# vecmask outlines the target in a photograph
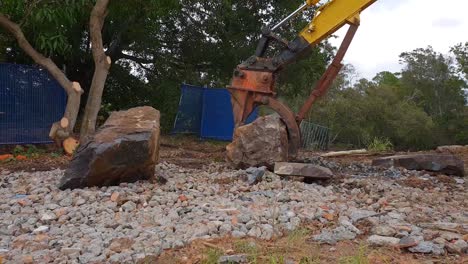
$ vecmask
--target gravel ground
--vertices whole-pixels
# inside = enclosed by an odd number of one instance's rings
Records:
[[[329,167],[338,175],[338,179],[324,185],[305,183],[289,179],[283,179],[268,171],[263,174],[263,168],[244,171],[235,171],[225,167],[222,163],[213,164],[200,169],[186,169],[173,164],[163,163],[157,166],[157,174],[168,179],[166,184],[143,182],[118,186],[59,192],[57,185],[63,174],[62,170],[32,173],[0,171],[0,198],[3,202],[0,206],[0,256],[8,263],[135,263],[147,256],[157,256],[166,249],[183,247],[194,240],[221,237],[231,235],[238,238],[251,237],[267,240],[280,236],[305,224],[318,226],[317,232],[311,237],[310,242],[332,244],[345,240],[364,239],[372,246],[396,246],[412,252],[439,255],[449,254],[463,256],[468,251],[468,196],[466,192],[467,182],[463,179],[395,169],[384,170],[360,164],[341,165],[337,163],[312,158],[311,162]]]

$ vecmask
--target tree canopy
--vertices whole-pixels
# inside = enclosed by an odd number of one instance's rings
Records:
[[[102,32],[103,45],[107,55],[113,60],[105,88],[101,115],[104,119],[108,111],[150,104],[161,111],[163,128],[170,129],[176,113],[182,83],[213,87],[223,87],[228,84],[235,66],[253,54],[261,32],[261,28],[278,22],[303,2],[299,0],[229,0],[223,1],[177,0],[111,0]],[[468,77],[468,42],[453,46],[451,54],[441,54],[428,47],[402,53],[400,60],[404,69],[400,73],[381,72],[371,80],[359,79],[355,69],[350,64],[345,67],[335,82],[330,92],[309,115],[312,122],[331,127],[336,142],[355,146],[364,145],[374,137],[388,137],[398,147],[430,147],[436,144],[449,143],[468,144],[466,81]],[[49,57],[63,70],[70,80],[80,82],[87,96],[93,75],[94,69],[89,27],[89,18],[96,0],[3,0],[0,4],[0,13],[8,15],[10,19],[20,25],[26,37],[37,50]],[[312,50],[306,59],[287,68],[281,76],[278,88],[282,98],[297,109],[310,92],[332,58],[335,49],[325,41]],[[23,52],[14,39],[0,29],[0,61],[29,64],[33,61]],[[306,13],[284,28],[281,35],[291,40],[310,18],[310,13]]]
[[[467,83],[459,73],[462,66],[462,58],[467,55],[466,51],[461,53],[457,45],[453,50],[457,49],[459,53],[455,53],[458,59],[454,60],[452,55],[444,55],[435,51],[432,47],[422,48],[402,53],[400,57],[403,69],[400,73],[382,72],[378,73],[372,80],[362,79],[354,83],[343,81],[353,75],[353,72],[345,69],[335,83],[339,88],[332,89],[330,93],[311,114],[310,120],[330,127],[335,134],[335,142],[357,146],[364,146],[374,138],[389,138],[397,147],[406,148],[427,148],[443,144],[468,144],[468,112],[466,91]]]

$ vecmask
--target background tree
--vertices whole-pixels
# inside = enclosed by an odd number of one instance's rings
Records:
[[[464,75],[465,79],[468,79],[468,42],[464,43],[460,43],[453,47],[452,46],[451,52],[454,54],[458,64],[458,71],[462,74]]]
[[[401,54],[401,62],[404,66],[401,73],[380,72],[372,80],[362,79],[356,82],[346,81],[356,74],[345,67],[335,82],[329,94],[311,113],[310,120],[314,122],[330,127],[334,134],[335,143],[356,147],[365,146],[375,138],[389,138],[397,148],[430,148],[436,145],[451,144],[468,144],[468,125],[466,99],[463,91],[467,84],[455,70],[462,68],[461,52],[457,55],[460,63],[456,63],[447,55],[442,55],[429,47],[425,49],[419,49]]]
[[[407,99],[415,103],[423,109],[428,115],[432,117],[437,126],[435,133],[439,139],[441,144],[447,144],[454,141],[453,140],[462,129],[466,126],[463,121],[465,113],[466,101],[464,90],[466,83],[459,76],[456,71],[456,67],[451,57],[435,52],[431,47],[424,49],[417,49],[413,51],[401,54],[401,59],[405,66],[402,72],[401,82],[401,86]]]
[[[105,84],[112,60],[105,53],[101,32],[107,15],[107,8],[110,0],[97,0],[97,1],[91,13],[90,22],[90,29],[91,47],[95,65],[95,69],[86,106],[81,129],[80,138],[84,140],[95,132],[97,118],[101,105],[102,96]]]
[[[31,60],[47,69],[50,73],[59,83],[64,88],[68,95],[68,100],[64,115],[62,119],[52,125],[51,131],[49,136],[56,141],[60,141],[70,136],[73,131],[78,115],[80,103],[80,98],[83,91],[78,82],[71,82],[63,72],[57,66],[50,57],[54,53],[66,54],[70,47],[64,43],[61,24],[72,25],[76,16],[81,15],[79,10],[82,6],[84,1],[77,1],[70,4],[70,9],[66,11],[52,8],[47,5],[46,1],[41,2],[39,1],[17,1],[7,0],[0,5],[0,26],[14,37],[15,41],[13,45],[16,49],[15,52],[21,51]],[[27,33],[31,33],[33,44],[39,48],[39,51],[33,47],[26,37],[22,27],[24,27]],[[7,47],[1,57],[7,57],[14,52],[12,47]],[[9,42],[6,37],[2,36],[0,43]],[[39,25],[44,26],[43,30],[39,32],[35,31]],[[18,24],[12,21],[20,21]],[[57,27],[53,27],[50,25],[56,25]]]

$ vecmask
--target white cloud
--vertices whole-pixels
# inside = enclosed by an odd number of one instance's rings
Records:
[[[430,45],[438,52],[448,53],[451,46],[461,42],[468,42],[468,1],[454,0],[437,1],[433,0],[378,0],[374,5],[370,7],[361,14],[361,25],[344,61],[353,64],[363,77],[371,78],[381,71],[398,71],[402,68],[399,64],[399,55],[403,52],[419,48],[424,48]],[[337,33],[339,38],[330,40],[337,47],[346,31],[346,26]]]

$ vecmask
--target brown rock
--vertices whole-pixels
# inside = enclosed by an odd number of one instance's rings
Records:
[[[227,161],[237,168],[259,167],[264,166],[272,168],[276,162],[288,161],[288,136],[286,127],[278,116],[271,115],[269,116],[261,117],[252,123],[238,128],[234,132],[233,142],[227,146]]]
[[[12,243],[10,248],[22,250],[25,246],[26,244],[29,240],[30,239],[28,235],[24,234],[26,235],[21,235],[15,238]]]
[[[334,219],[334,215],[329,213],[325,213],[323,214],[323,218],[324,218],[329,221],[333,221]]]
[[[331,170],[327,168],[310,164],[296,163],[291,163],[279,162],[275,164],[274,173],[283,176],[298,176],[307,178],[320,179],[329,179],[333,177],[333,174]]]
[[[446,240],[450,242],[454,240],[459,240],[463,238],[461,234],[459,234],[452,232],[442,231],[444,232],[440,232],[440,237],[441,237]]]
[[[118,192],[113,192],[110,199],[111,199],[112,202],[114,202],[118,203],[120,197],[120,193]]]
[[[178,199],[182,202],[184,202],[190,200],[184,195],[180,195]]]
[[[442,153],[449,153],[453,154],[460,153],[467,151],[468,153],[468,146],[456,145],[452,145],[448,146],[439,146],[436,150],[437,152]]]
[[[160,129],[159,123],[160,115],[156,109],[149,107],[138,107],[126,111],[114,112],[94,136],[80,146],[77,150],[74,157],[60,182],[60,189],[68,189],[81,188],[95,186],[102,186],[117,185],[123,182],[134,182],[140,180],[149,180],[154,178],[155,167],[159,158],[159,151]]]
[[[238,221],[239,223],[238,218],[236,215],[234,215],[231,220],[231,224],[234,225],[238,225]]]
[[[22,259],[24,264],[30,264],[34,263],[34,261],[33,256],[29,255],[24,255]]]
[[[56,209],[54,212],[57,218],[61,218],[60,217],[67,214],[67,209],[65,208],[58,208],[60,209]]]
[[[18,200],[18,204],[22,206],[23,207],[31,204],[31,201],[27,199],[20,199],[22,200]]]
[[[49,235],[45,234],[39,234],[35,236],[34,241],[37,242],[43,242],[48,243],[49,239],[50,239]]]
[[[413,154],[409,155],[402,155],[379,158],[372,161],[372,166],[393,167],[401,167],[405,168],[409,170],[423,170],[444,173],[444,174],[453,175],[464,176],[464,162],[460,159],[452,155],[436,154]]]
[[[120,253],[127,250],[130,250],[133,245],[135,242],[133,239],[129,238],[117,238],[112,240],[110,245],[109,248],[111,250],[115,252]]]

